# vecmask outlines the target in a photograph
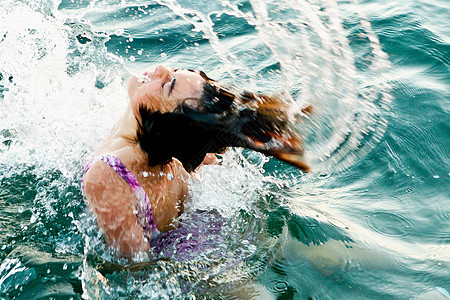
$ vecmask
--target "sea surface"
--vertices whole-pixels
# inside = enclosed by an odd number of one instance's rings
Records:
[[[427,299],[450,299],[450,70],[450,3],[445,0],[342,0],[217,0],[0,0],[0,299]],[[310,105],[314,112],[297,120],[296,127],[304,141],[305,157],[312,170],[308,175],[274,159],[242,149],[232,149],[222,156],[220,165],[202,167],[190,181],[190,194],[182,220],[188,228],[208,228],[212,219],[224,222],[219,238],[210,240],[209,250],[186,259],[169,259],[161,252],[139,257],[132,263],[119,258],[106,246],[80,191],[80,179],[84,166],[127,106],[126,83],[130,75],[149,70],[161,63],[171,67],[203,70],[209,77],[253,91],[279,95],[292,105],[292,113]],[[190,214],[204,211],[203,219],[192,221]]]

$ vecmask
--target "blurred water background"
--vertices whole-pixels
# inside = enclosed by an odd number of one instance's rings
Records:
[[[156,0],[1,0],[0,11],[0,299],[222,299],[449,299],[450,282],[449,123],[450,4],[445,0],[397,1],[375,0],[267,0]],[[192,181],[185,219],[196,209],[221,215],[225,223],[219,240],[210,241],[215,250],[186,260],[167,259],[159,253],[132,265],[111,255],[94,223],[87,214],[79,183],[83,167],[128,104],[124,86],[130,74],[153,68],[160,63],[179,68],[202,69],[209,77],[255,91],[281,94],[297,108],[313,105],[314,113],[296,124],[304,139],[306,157],[313,171],[306,175],[285,164],[248,151],[229,150],[220,166],[204,166]],[[207,221],[190,226],[209,226]]]

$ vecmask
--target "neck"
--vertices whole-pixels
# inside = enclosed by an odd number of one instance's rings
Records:
[[[136,134],[138,126],[138,124],[135,116],[130,105],[129,104],[124,114],[118,122],[115,127],[112,133],[115,137],[121,137],[128,140],[133,141],[133,142],[137,140],[137,136]]]
[[[137,133],[138,124],[135,115],[134,115],[130,105],[129,105],[123,115],[113,128],[110,134],[102,144],[96,152],[95,155],[100,155],[106,153],[113,153],[118,150],[124,147],[131,146],[136,146],[137,136],[136,131]]]

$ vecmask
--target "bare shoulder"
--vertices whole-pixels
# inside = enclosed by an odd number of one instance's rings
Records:
[[[119,182],[118,174],[109,166],[100,160],[95,160],[92,164],[89,169],[84,176],[83,180],[84,186],[84,191],[87,196],[93,196],[97,194],[102,194],[108,190],[112,192],[117,189],[122,190],[124,183]],[[90,200],[88,197],[88,201]]]

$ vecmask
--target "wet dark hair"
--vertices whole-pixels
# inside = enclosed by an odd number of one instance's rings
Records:
[[[214,113],[222,113],[230,109],[234,101],[235,97],[234,95],[228,92],[213,85],[209,82],[205,82],[202,95],[201,102],[204,106],[207,112]]]
[[[207,77],[204,72],[197,72],[205,81],[200,99],[187,99],[177,107],[174,112],[162,113],[158,111],[152,111],[142,105],[139,109],[140,117],[137,134],[138,142],[143,151],[147,153],[149,164],[153,166],[170,162],[174,156],[181,161],[185,169],[190,172],[196,169],[202,162],[207,153],[221,153],[228,147],[243,147],[271,155],[277,144],[273,137],[286,131],[288,122],[287,107],[280,98],[238,90],[237,88],[219,83]]]

